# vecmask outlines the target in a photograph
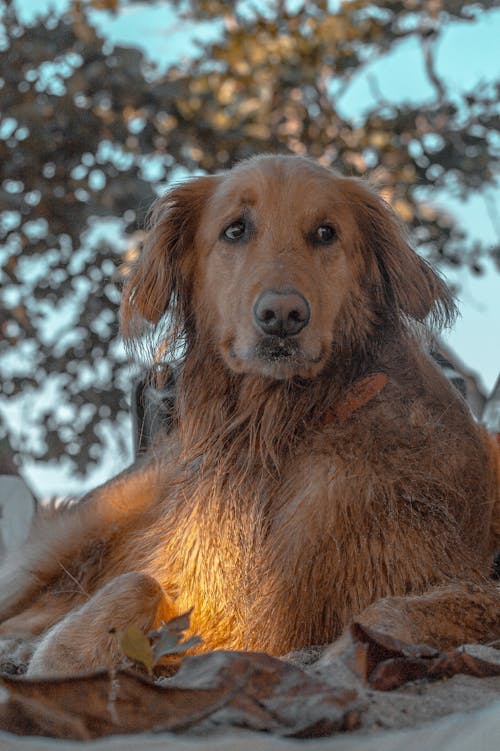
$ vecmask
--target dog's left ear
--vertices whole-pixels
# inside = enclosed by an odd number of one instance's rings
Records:
[[[441,325],[451,324],[456,314],[456,308],[451,294],[446,284],[430,265],[411,248],[407,239],[405,230],[399,218],[388,204],[359,181],[350,179],[345,181],[349,202],[360,231],[363,253],[368,277],[373,284],[372,293],[381,312],[394,312],[421,322],[428,317],[431,322]]]
[[[191,288],[196,259],[195,236],[202,211],[217,181],[216,177],[207,176],[194,178],[169,189],[167,193],[156,201],[150,212],[146,236],[141,254],[126,277],[122,295],[121,310],[121,331],[126,340],[132,340],[141,334],[142,324],[147,321],[155,326],[168,311],[170,331],[179,334],[184,332],[191,316]]]

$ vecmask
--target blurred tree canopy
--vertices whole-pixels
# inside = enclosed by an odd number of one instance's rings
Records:
[[[499,3],[455,0],[353,0],[334,6],[323,0],[260,3],[195,0],[174,3],[185,16],[220,23],[220,39],[195,58],[160,73],[137,49],[118,46],[111,48],[90,23],[89,10],[104,9],[120,14],[127,0],[74,1],[63,14],[50,13],[24,26],[14,2],[3,0],[0,45],[0,282],[1,381],[0,426],[19,455],[45,459],[66,456],[82,475],[101,457],[105,422],[118,424],[128,410],[126,395],[130,385],[129,367],[117,339],[120,266],[136,254],[145,212],[162,186],[182,170],[214,172],[257,152],[306,153],[348,175],[369,176],[409,225],[416,244],[431,261],[468,266],[478,274],[487,254],[500,266],[500,247],[483,247],[463,233],[452,216],[439,212],[429,199],[433,189],[447,188],[461,198],[495,184],[500,155],[499,110],[500,81],[452,97],[434,67],[435,44],[449,19],[468,21]],[[434,97],[417,105],[380,100],[361,117],[350,119],[339,112],[335,102],[366,63],[391,51],[398,42],[410,36],[418,39]],[[21,413],[15,409],[21,395],[32,394],[34,407]],[[103,218],[111,229],[107,234],[99,231]]]

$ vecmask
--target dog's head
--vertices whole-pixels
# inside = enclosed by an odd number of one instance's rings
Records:
[[[383,326],[399,326],[410,319],[421,321],[431,316],[451,317],[454,308],[447,288],[434,271],[409,247],[401,227],[391,208],[359,181],[343,178],[305,158],[276,156],[252,158],[220,176],[196,178],[170,190],[153,208],[150,228],[141,257],[126,281],[122,304],[122,327],[126,336],[135,333],[138,319],[156,324],[166,315],[172,328],[184,336],[188,347],[196,342],[214,347],[231,371],[256,374],[279,379],[317,376],[335,352],[352,342],[364,345]]]

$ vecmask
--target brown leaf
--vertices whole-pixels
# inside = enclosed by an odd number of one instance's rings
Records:
[[[351,626],[351,634],[355,642],[353,651],[349,657],[351,668],[374,689],[384,691],[395,689],[410,681],[425,679],[430,680],[437,680],[463,674],[480,677],[500,676],[500,663],[486,660],[466,652],[461,649],[457,649],[442,653],[427,645],[417,645],[403,642],[389,635],[356,623]]]
[[[405,657],[388,659],[378,664],[368,677],[369,684],[371,688],[381,691],[389,691],[398,688],[409,681],[419,680],[429,677],[430,662],[422,658],[406,658]]]
[[[119,733],[166,730],[172,732],[204,732],[220,726],[234,726],[298,737],[307,737],[330,734],[342,728],[353,728],[359,721],[356,692],[336,690],[283,661],[261,654],[230,652],[214,652],[186,659],[178,674],[158,685],[126,671],[44,680],[5,678],[0,679],[0,728],[14,733],[78,739],[94,738]]]
[[[5,695],[0,705],[0,728],[13,733],[79,739],[95,738],[109,735],[160,729],[173,730],[180,722],[188,728],[194,713],[209,713],[225,696],[224,690],[192,690],[188,692],[160,687],[137,675],[120,670],[115,675],[105,672],[90,675],[56,679],[36,680],[1,678],[0,685]]]
[[[357,671],[365,680],[369,677],[378,664],[388,659],[407,658],[429,658],[439,656],[439,651],[427,645],[418,645],[407,643],[389,635],[359,623],[354,623],[351,627],[351,634],[355,642],[364,645],[366,649],[364,655],[360,652],[358,656],[358,667]]]
[[[462,650],[457,649],[440,655],[439,657],[432,661],[428,674],[429,678],[435,679],[448,678],[460,673],[461,674],[474,676],[480,678],[487,677],[500,676],[500,663],[486,660],[468,653]]]
[[[168,684],[183,688],[214,688],[224,684],[232,694],[231,701],[211,716],[202,726],[203,731],[219,725],[233,725],[298,737],[311,737],[330,734],[336,730],[356,726],[359,722],[356,691],[334,689],[320,680],[309,676],[299,668],[265,654],[217,651],[207,654],[186,658],[176,676],[168,680]]]
[[[373,689],[385,691],[395,689],[410,681],[423,679],[432,680],[439,680],[452,677],[459,674],[471,675],[480,678],[485,677],[500,676],[500,664],[482,659],[458,650],[455,650],[441,654],[434,659],[416,658],[399,658],[386,660],[376,667],[369,677],[369,684]]]

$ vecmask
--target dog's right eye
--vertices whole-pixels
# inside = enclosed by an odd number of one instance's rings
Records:
[[[223,230],[222,234],[222,238],[230,242],[235,242],[244,238],[246,234],[247,230],[247,225],[243,220],[239,220],[230,224]]]

